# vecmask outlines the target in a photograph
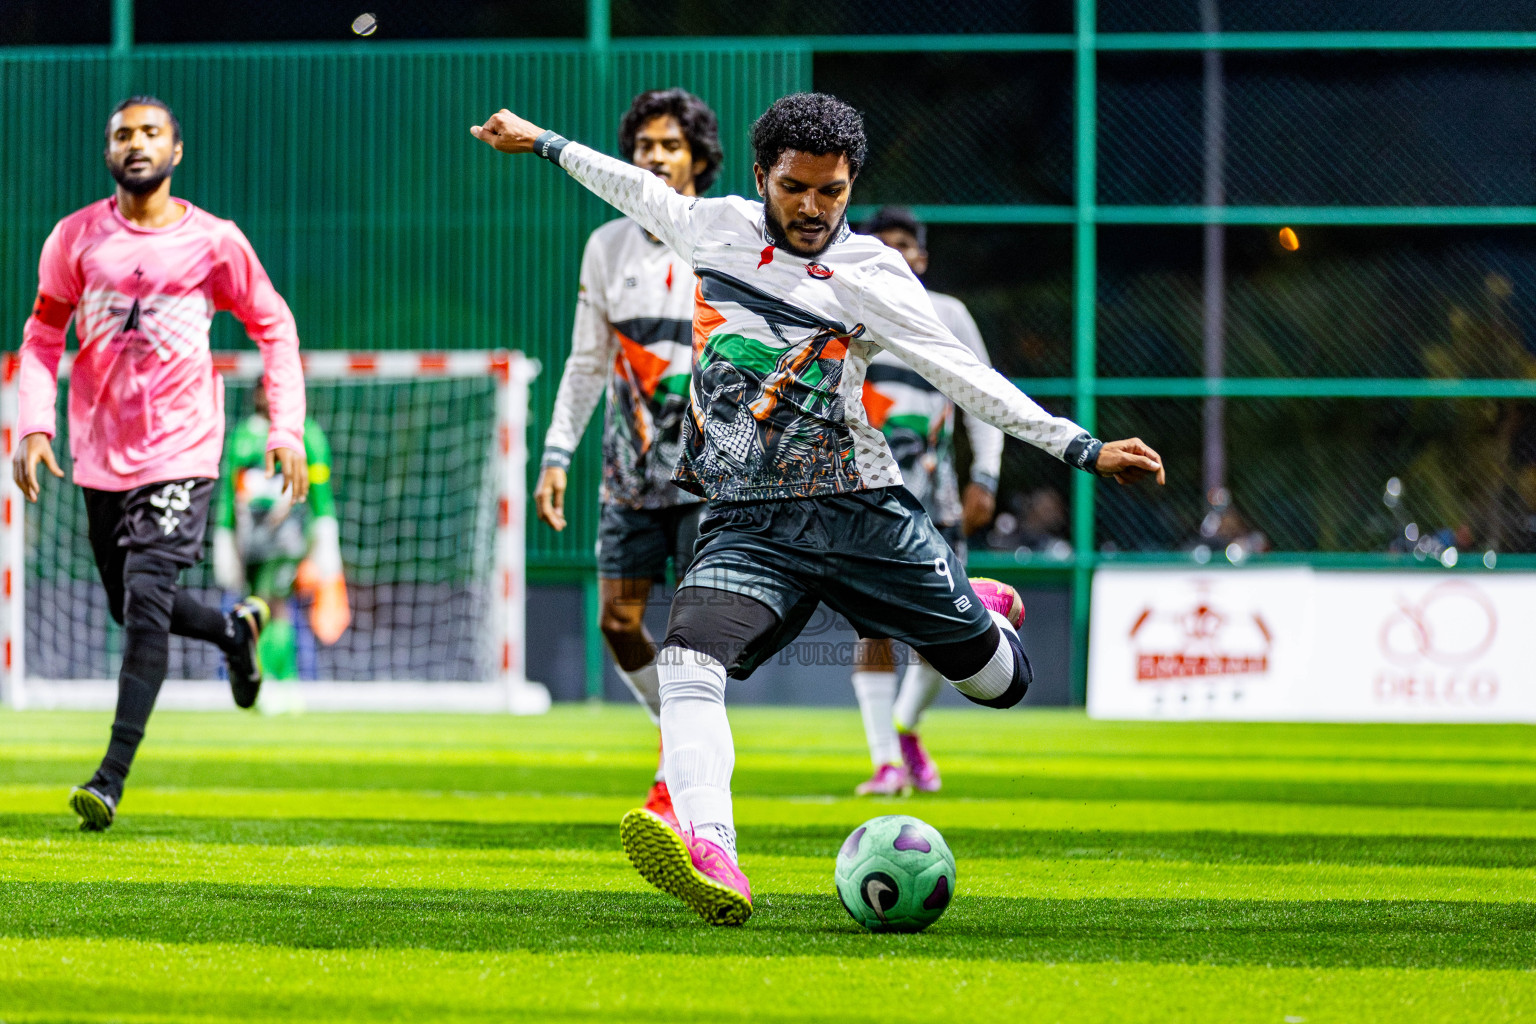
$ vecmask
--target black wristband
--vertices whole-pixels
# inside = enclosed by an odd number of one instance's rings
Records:
[[[551,130],[546,130],[537,137],[534,143],[534,153],[548,160],[560,167],[560,156],[569,140]]]
[[[1081,470],[1097,475],[1097,461],[1104,443],[1085,432],[1069,442],[1062,459],[1069,465]]]

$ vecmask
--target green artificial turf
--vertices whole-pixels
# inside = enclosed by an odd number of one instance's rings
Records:
[[[95,766],[109,715],[0,712],[0,1021],[410,1020],[1251,1021],[1497,1021],[1536,1019],[1536,731],[1528,728],[1096,723],[1072,713],[936,712],[925,735],[945,774],[944,793],[905,800],[860,801],[846,795],[869,771],[855,711],[739,708],[734,714],[741,860],[756,889],[755,915],[743,929],[712,929],[637,877],[618,850],[617,818],[643,795],[654,766],[654,730],[635,708],[560,707],[546,717],[157,715],[114,828],[103,836],[77,833],[64,797]],[[866,935],[847,918],[831,889],[832,858],[843,837],[866,817],[913,812],[943,831],[958,860],[957,896],[944,918],[922,935]]]

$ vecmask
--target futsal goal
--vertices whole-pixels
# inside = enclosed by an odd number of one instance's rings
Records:
[[[304,359],[309,415],[330,439],[332,475],[351,622],[334,644],[320,643],[308,627],[307,597],[296,597],[289,608],[298,636],[299,692],[309,710],[420,710],[540,713],[549,707],[548,690],[527,679],[525,633],[526,428],[529,386],[539,367],[520,353],[499,351],[397,352],[307,352]],[[4,700],[15,708],[108,708],[114,706],[123,630],[110,618],[87,538],[84,505],[79,489],[44,472],[39,503],[26,503],[6,469],[0,515],[0,632]],[[158,706],[187,709],[232,707],[221,654],[210,645],[172,636],[168,679]],[[257,352],[214,353],[215,368],[225,379],[225,416],[229,428],[253,412],[252,395],[263,368]],[[0,429],[8,458],[16,448],[18,356],[6,353],[0,383]],[[242,595],[218,590],[207,557],[180,578],[205,601],[228,607]],[[55,453],[69,474],[67,403],[70,359],[61,362]]]

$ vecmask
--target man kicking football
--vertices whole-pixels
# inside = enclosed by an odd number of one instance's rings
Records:
[[[70,804],[87,831],[111,826],[124,784],[167,669],[169,633],[212,642],[225,652],[235,704],[253,706],[262,680],[257,644],[269,612],[259,598],[247,598],[228,617],[177,587],[179,572],[200,560],[209,504],[219,470],[224,424],[222,380],[213,369],[207,332],[216,309],[232,310],[263,353],[272,424],[266,443],[266,472],[278,466],[293,500],[303,502],[307,489],[302,432],[305,401],[295,322],[239,228],[170,195],[170,179],[184,152],[179,124],[167,105],[152,96],[135,96],[117,105],[106,124],[106,164],[117,185],[115,195],[76,211],[58,222],[42,247],[38,299],[24,330],[20,355],[18,444],[12,464],[15,482],[30,502],[39,498],[39,461],[56,477],[64,476],[52,452],[58,367],[71,318],[79,341],[69,387],[69,427],[74,481],[83,491],[92,548],[112,617],[125,628],[116,713],[106,754],[92,779],[71,791]]]
[[[1083,470],[1129,481],[1164,470],[1156,453],[1137,439],[1101,443],[1068,419],[1051,416],[984,364],[939,322],[927,294],[900,256],[880,241],[848,231],[844,213],[867,150],[861,118],[851,107],[826,94],[796,94],[779,99],[752,127],[759,204],[735,197],[708,200],[681,196],[648,173],[535,126],[504,109],[471,132],[504,153],[538,152],[652,232],[692,265],[698,278],[690,401],[677,480],[710,499],[693,565],[675,598],[658,662],[666,777],[681,829],[640,808],[625,815],[620,828],[625,851],[643,876],[714,924],[741,924],[752,912],[751,886],[738,866],[730,785],[735,753],[724,701],[726,675],[741,678],[796,637],[820,602],[845,616],[864,637],[887,636],[910,645],[971,701],[1006,708],[1021,700],[1032,676],[1016,628],[1023,610],[1013,589],[993,581],[967,580],[933,522],[905,489],[884,437],[869,423],[860,396],[865,373],[875,351],[891,351],[963,408]]]
[[[906,487],[921,504],[955,553],[957,566],[966,564],[966,537],[989,522],[993,516],[1003,447],[1003,432],[970,413],[963,414],[972,456],[969,478],[962,497],[952,444],[954,407],[945,396],[889,352],[880,351],[870,361],[861,398],[871,424],[882,431]],[[939,791],[942,781],[916,730],[922,715],[937,698],[944,682],[939,673],[919,656],[907,666],[898,695],[893,641],[880,637],[859,642],[851,681],[861,709],[874,775],[856,787],[857,795],[892,795]],[[927,270],[926,225],[907,208],[888,205],[878,210],[859,227],[897,251],[919,279]],[[928,290],[939,321],[988,365],[992,363],[973,318],[959,298]]]
[[[689,265],[633,220],[622,218],[601,225],[589,238],[583,256],[572,342],[545,440],[541,473],[534,492],[538,517],[557,531],[563,530],[568,467],[600,396],[607,390],[598,550],[599,623],[622,679],[658,723],[660,704],[655,645],[642,620],[653,582],[664,580],[669,555],[679,582],[685,577],[698,533],[701,499],[677,487],[670,478],[678,459],[688,391],[695,279]],[[721,156],[716,115],[701,99],[681,89],[651,90],[637,96],[620,122],[620,151],[683,197],[706,192],[718,173]],[[660,761],[645,806],[669,821],[676,821]]]

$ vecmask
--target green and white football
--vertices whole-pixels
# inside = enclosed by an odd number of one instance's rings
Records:
[[[935,922],[949,905],[956,887],[956,861],[938,830],[910,815],[887,815],[871,819],[853,831],[844,842],[836,858],[835,883],[842,905],[855,920],[872,931],[918,932]]]

